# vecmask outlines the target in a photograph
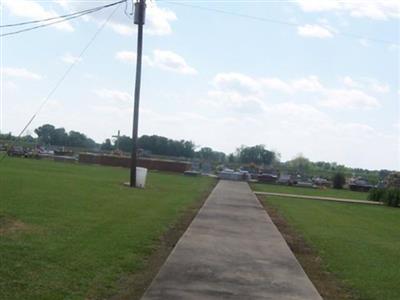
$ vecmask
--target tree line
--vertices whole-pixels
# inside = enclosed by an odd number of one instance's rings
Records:
[[[327,178],[331,178],[335,174],[339,172],[345,175],[346,177],[357,176],[363,177],[372,182],[376,182],[379,178],[383,178],[391,172],[387,170],[373,171],[365,169],[351,168],[332,162],[312,162],[307,158],[300,154],[288,161],[284,162],[280,162],[280,154],[275,151],[267,149],[265,145],[243,146],[237,148],[235,152],[227,155],[221,151],[216,151],[209,147],[198,147],[191,141],[170,139],[162,136],[154,135],[143,135],[138,140],[138,148],[150,154],[165,156],[180,157],[190,159],[196,159],[209,162],[215,164],[227,165],[233,167],[238,167],[241,165],[255,165],[263,170],[270,172],[274,172],[277,170],[282,173],[299,174],[307,176],[318,174],[320,176]],[[47,146],[57,146],[76,147],[94,151],[107,151],[109,152],[118,150],[127,153],[131,152],[132,146],[132,139],[127,136],[121,136],[116,139],[106,139],[103,143],[99,144],[81,132],[75,131],[66,131],[63,127],[57,128],[50,124],[44,124],[34,130],[36,138],[29,135],[20,138],[19,140],[26,144],[37,144]],[[15,141],[16,137],[9,134],[0,134],[0,141]]]
[[[138,138],[138,148],[150,152],[151,154],[160,155],[180,157],[193,158],[195,155],[195,150],[196,146],[192,141],[180,140],[175,140],[167,138],[162,136],[152,135],[144,135]],[[131,138],[127,136],[119,136],[113,143],[110,138],[106,140],[100,147],[101,150],[108,151],[119,150],[125,152],[131,152],[133,144],[133,142]]]
[[[77,131],[72,131],[66,132],[65,128],[56,128],[54,125],[46,124],[39,127],[34,130],[35,133],[38,137],[38,142],[44,145],[63,146],[75,147],[88,148],[88,149],[96,147],[96,142],[90,138],[89,138],[84,134]]]

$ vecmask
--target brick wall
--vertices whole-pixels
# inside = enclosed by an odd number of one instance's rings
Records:
[[[138,158],[138,167],[143,167],[152,170],[175,172],[183,173],[185,171],[191,169],[191,163],[187,162],[181,162],[165,160],[158,159]],[[106,155],[102,155],[86,153],[79,153],[79,162],[89,164],[96,164],[110,166],[115,166],[129,168],[130,166],[130,157],[120,156]]]

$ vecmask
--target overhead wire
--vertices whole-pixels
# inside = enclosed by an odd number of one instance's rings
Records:
[[[50,91],[39,106],[32,116],[20,132],[16,138],[17,141],[20,138],[40,112],[52,96],[57,90],[64,81],[68,75],[83,56],[89,48],[111,19],[119,7],[117,6],[110,14],[107,18],[102,24],[96,31],[92,37],[90,38],[88,42],[81,51],[78,56],[70,66],[66,70],[56,83],[54,87]],[[4,154],[0,159],[0,163],[4,160],[8,153],[4,153]],[[11,146],[12,148],[15,144],[15,141]],[[125,1],[120,1],[120,2],[116,4],[119,4]]]
[[[129,1],[127,0],[121,0],[116,2],[101,6],[96,7],[89,9],[84,10],[73,13],[55,17],[45,19],[29,21],[25,22],[11,24],[1,25],[0,28],[4,28],[20,26],[25,26],[29,24],[34,24],[46,22],[47,23],[35,26],[14,31],[0,34],[0,37],[3,37],[17,34],[37,29],[68,21],[69,20],[73,19],[105,9]],[[52,22],[48,22],[48,21],[56,20]]]
[[[176,1],[162,0],[158,0],[159,2],[168,3],[173,5],[192,8],[207,11],[228,15],[244,18],[251,19],[258,21],[278,24],[288,26],[297,27],[304,25],[296,22],[289,22],[276,19],[269,18],[256,16],[228,11],[220,9],[184,3],[184,1]],[[372,37],[368,37],[360,34],[344,32],[333,32],[329,27],[323,27],[334,34],[340,35],[349,38],[363,39],[363,40],[394,45],[400,45],[399,41],[396,42]]]

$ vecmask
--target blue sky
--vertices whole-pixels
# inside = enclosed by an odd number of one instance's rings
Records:
[[[268,1],[157,1],[148,3],[144,45],[144,59],[139,133],[164,135],[171,138],[193,140],[198,146],[207,146],[229,153],[239,146],[261,144],[280,153],[283,160],[288,160],[301,153],[312,160],[334,161],[354,167],[400,169],[400,88],[399,83],[400,3],[392,0],[360,1]],[[121,130],[122,134],[130,135],[132,123],[132,93],[134,81],[136,38],[136,27],[124,13],[125,5],[120,5],[113,17],[31,125],[27,132],[44,123],[81,131],[100,142]],[[114,8],[110,8],[88,17],[1,39],[2,59],[1,67],[2,87],[1,131],[18,133],[75,58]],[[2,24],[45,18],[113,2],[109,1],[48,1],[2,0]],[[203,7],[233,13],[224,14],[179,4]],[[288,25],[271,22],[265,19],[277,20]],[[255,17],[245,19],[237,14]]]

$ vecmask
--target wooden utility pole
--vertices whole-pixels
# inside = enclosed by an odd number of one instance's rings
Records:
[[[137,48],[136,75],[134,98],[133,124],[132,137],[132,147],[131,158],[130,181],[130,187],[136,187],[136,179],[137,157],[137,148],[139,112],[140,92],[141,78],[142,58],[143,36],[143,26],[145,22],[145,13],[146,5],[145,0],[140,0],[135,3],[134,23],[138,25]]]

